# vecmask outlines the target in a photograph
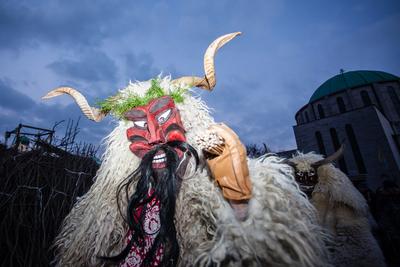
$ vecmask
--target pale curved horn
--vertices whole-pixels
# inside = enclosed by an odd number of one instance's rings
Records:
[[[91,120],[98,122],[102,120],[102,119],[108,114],[103,112],[99,109],[94,107],[91,107],[88,103],[86,99],[80,92],[73,88],[69,87],[59,87],[49,92],[44,96],[43,95],[42,99],[47,99],[58,96],[63,94],[67,94],[73,97],[76,102],[85,116]]]
[[[224,35],[218,38],[211,43],[207,49],[204,55],[204,67],[205,75],[204,77],[190,76],[186,76],[176,79],[172,81],[173,84],[177,84],[184,83],[190,86],[194,86],[209,90],[211,91],[216,85],[216,78],[214,60],[215,55],[219,48],[220,48],[227,43],[237,36],[241,34],[241,32],[236,32]]]
[[[344,151],[345,147],[343,143],[342,143],[341,147],[334,153],[326,158],[316,162],[312,164],[312,166],[315,170],[316,169],[321,166],[327,164],[331,163],[336,160],[343,156]]]

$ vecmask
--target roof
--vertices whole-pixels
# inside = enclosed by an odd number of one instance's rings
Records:
[[[378,82],[395,81],[400,81],[400,78],[392,74],[386,72],[378,71],[361,70],[357,71],[352,71],[344,72],[333,77],[324,82],[323,84],[318,87],[311,97],[309,103],[313,102],[326,96],[335,93],[339,92],[346,89],[367,85]]]

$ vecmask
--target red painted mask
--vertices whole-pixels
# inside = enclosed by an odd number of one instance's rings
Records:
[[[181,141],[186,142],[185,132],[178,109],[177,109],[173,100],[170,96],[164,96],[159,98],[158,98],[151,101],[146,105],[134,108],[124,114],[125,118],[133,122],[135,125],[127,130],[127,138],[131,141],[130,150],[137,156],[141,158],[156,145],[165,143],[169,141]]]

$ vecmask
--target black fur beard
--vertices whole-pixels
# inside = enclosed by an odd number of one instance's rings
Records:
[[[179,254],[179,247],[176,236],[176,231],[174,221],[176,198],[178,194],[182,178],[177,174],[180,163],[178,155],[174,147],[195,158],[197,167],[199,160],[197,152],[193,147],[185,142],[177,141],[173,141],[155,147],[144,156],[138,168],[132,174],[122,181],[117,190],[117,199],[118,207],[122,215],[120,203],[121,193],[125,193],[125,197],[128,201],[125,220],[132,232],[132,238],[126,247],[117,255],[109,257],[100,257],[101,259],[116,263],[120,262],[126,258],[134,245],[140,247],[145,247],[144,240],[146,234],[143,228],[144,220],[146,212],[146,205],[151,202],[153,198],[158,198],[160,205],[159,213],[160,219],[160,228],[153,244],[142,263],[141,266],[150,266],[155,259],[158,250],[162,245],[164,251],[160,266],[176,266]],[[153,158],[162,149],[166,155],[166,167],[160,170],[152,168]],[[140,218],[134,218],[135,210],[140,206],[144,206]],[[129,190],[136,179],[138,180],[134,194],[129,197]],[[153,190],[153,194],[148,196],[150,185]]]

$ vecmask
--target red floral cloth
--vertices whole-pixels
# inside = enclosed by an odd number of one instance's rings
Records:
[[[154,242],[159,232],[160,226],[160,218],[159,214],[160,204],[158,199],[154,198],[151,202],[146,205],[145,212],[145,216],[143,226],[145,233],[145,238],[144,247],[132,246],[131,250],[128,255],[125,259],[120,265],[120,267],[136,267],[141,265],[146,256]],[[156,257],[151,264],[151,266],[159,266],[162,258],[163,252],[163,246],[159,247],[156,253]],[[139,218],[143,210],[143,206],[141,206],[136,209],[135,214],[135,218]],[[129,230],[126,236],[126,244],[128,244],[132,237],[132,232],[133,231]]]

